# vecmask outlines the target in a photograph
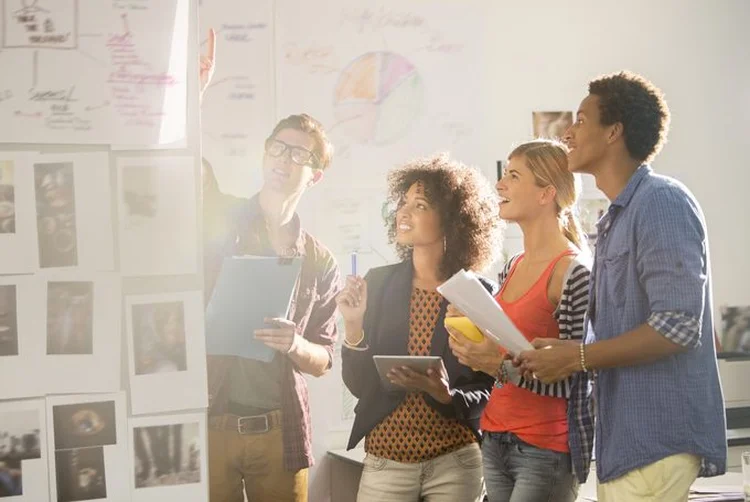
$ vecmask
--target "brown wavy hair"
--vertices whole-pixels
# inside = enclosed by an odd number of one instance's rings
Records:
[[[321,123],[312,117],[303,113],[304,114],[291,115],[279,121],[266,141],[267,142],[273,139],[282,129],[295,129],[309,134],[312,138],[315,144],[313,151],[318,158],[313,168],[325,170],[329,167],[333,160],[334,148],[327,135]]]
[[[448,278],[461,269],[480,271],[493,262],[501,248],[501,231],[503,224],[499,217],[499,198],[492,184],[476,169],[449,158],[449,154],[441,153],[429,157],[417,159],[391,171],[388,175],[388,200],[389,208],[387,222],[389,242],[395,245],[398,256],[403,260],[410,259],[412,255],[412,248],[396,244],[396,213],[410,187],[417,182],[422,182],[427,200],[437,210],[445,237],[446,250],[441,265],[441,273]]]

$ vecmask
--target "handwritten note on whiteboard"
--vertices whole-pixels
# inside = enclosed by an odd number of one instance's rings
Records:
[[[314,2],[279,1],[276,5],[276,42],[278,116],[306,112],[321,121],[335,147],[334,160],[319,186],[305,194],[302,203],[311,208],[325,207],[336,198],[362,192],[373,202],[353,209],[346,217],[349,222],[372,221],[368,229],[349,223],[334,234],[329,218],[313,219],[305,212],[305,228],[323,240],[341,260],[347,258],[343,251],[357,245],[381,251],[385,258],[390,258],[386,226],[375,219],[352,213],[369,211],[371,206],[379,207],[386,198],[386,172],[415,158],[446,150],[466,164],[493,166],[492,139],[487,137],[486,116],[488,93],[481,75],[485,61],[483,11],[478,2],[450,2],[411,0],[378,0],[374,2],[349,2],[345,0],[318,0]]]
[[[204,156],[211,162],[221,190],[239,196],[251,196],[260,186],[261,179],[259,166],[262,159],[264,142],[275,124],[275,102],[273,60],[273,2],[269,0],[240,1],[234,0],[212,0],[202,2],[200,9],[201,35],[205,52],[205,40],[209,28],[216,30],[216,72],[203,100],[201,120]]]
[[[186,131],[186,98],[189,0],[4,0],[0,26],[0,127],[0,142],[137,145],[158,145],[174,143],[184,138]]]

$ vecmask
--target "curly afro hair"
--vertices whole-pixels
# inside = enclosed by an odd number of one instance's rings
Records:
[[[596,78],[589,83],[589,93],[599,97],[600,120],[602,125],[609,125],[619,122],[623,124],[625,144],[631,157],[640,162],[649,162],[657,155],[666,141],[670,119],[670,113],[662,92],[644,77],[631,72],[624,71]]]
[[[476,168],[470,167],[449,158],[448,154],[443,153],[429,157],[417,159],[391,171],[388,176],[388,201],[390,210],[387,219],[389,242],[396,245],[397,253],[402,260],[411,259],[412,248],[396,244],[396,213],[410,187],[420,181],[424,187],[425,196],[438,213],[446,240],[446,250],[441,267],[441,273],[448,278],[461,269],[479,271],[491,264],[500,250],[502,225],[499,215],[499,199],[493,186]]]

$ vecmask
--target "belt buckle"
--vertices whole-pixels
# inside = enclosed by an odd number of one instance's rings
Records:
[[[270,428],[267,415],[259,415],[255,416],[250,416],[238,418],[237,430],[240,435],[253,434],[259,434],[268,432]],[[262,423],[262,427],[257,427],[256,424],[260,426]]]

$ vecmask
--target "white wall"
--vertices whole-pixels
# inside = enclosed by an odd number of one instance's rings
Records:
[[[495,119],[488,125],[491,140],[483,153],[485,173],[494,178],[495,160],[504,158],[513,144],[531,137],[531,110],[575,109],[586,94],[588,80],[600,74],[627,68],[643,74],[665,91],[672,114],[672,126],[667,146],[653,164],[656,171],[679,178],[695,193],[706,214],[711,245],[715,304],[750,304],[750,263],[746,251],[750,249],[749,198],[746,194],[750,185],[750,154],[741,136],[750,122],[750,35],[750,2],[739,0],[709,2],[702,0],[653,0],[556,2],[551,0],[531,2],[516,1],[485,2],[488,39],[485,75],[466,75],[467,87],[483,81],[495,89],[487,105]],[[310,501],[329,500],[329,470],[324,452],[345,446],[346,433],[329,429],[340,423],[335,415],[340,394],[340,366],[329,375],[311,383],[315,454],[319,465],[311,473]]]

